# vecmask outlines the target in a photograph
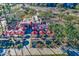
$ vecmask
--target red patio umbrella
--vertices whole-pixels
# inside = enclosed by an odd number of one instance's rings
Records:
[[[24,31],[18,31],[18,35],[24,35]]]
[[[52,31],[48,30],[47,33],[49,35],[53,34]]]
[[[39,31],[39,34],[41,35],[45,34],[43,30]]]
[[[4,34],[8,35],[9,37],[11,34],[11,30],[7,30]]]
[[[16,26],[16,30],[20,29],[18,28],[20,27]]]
[[[32,35],[36,35],[37,33],[37,31],[32,31],[31,33]]]
[[[10,31],[6,31],[5,34],[9,35]]]
[[[24,25],[23,27],[20,27],[20,29],[24,31],[25,29]]]
[[[15,30],[14,32],[17,36],[18,34],[18,30]]]
[[[9,35],[14,35],[14,30],[10,30]]]
[[[37,30],[37,27],[35,26],[31,28],[34,30]]]

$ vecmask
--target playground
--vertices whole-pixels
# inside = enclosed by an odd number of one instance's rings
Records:
[[[34,5],[30,4],[14,4],[16,5],[10,4],[1,4],[0,6],[4,9],[2,10],[1,8],[0,16],[1,14],[0,19],[0,56],[33,56],[37,55],[38,56],[47,56],[45,55],[50,56],[79,56],[79,39],[78,41],[79,37],[79,24],[78,22],[79,16],[74,13],[73,11],[77,11],[78,13],[78,10],[75,10],[73,7],[77,5],[77,4],[72,7],[67,7],[71,5],[69,5],[65,6],[66,4],[64,4],[63,3],[64,7],[59,7],[57,6],[62,6],[62,4],[61,4],[59,5],[59,4],[56,6],[52,4],[54,8],[48,8],[42,5],[41,8],[38,4],[38,7]],[[69,8],[70,9],[65,9],[65,8]],[[49,4],[46,6],[50,6]],[[71,9],[72,11],[70,11]]]

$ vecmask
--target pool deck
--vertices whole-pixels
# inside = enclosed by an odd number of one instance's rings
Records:
[[[55,56],[62,55],[67,56],[67,53],[65,53],[61,50],[59,49],[61,48],[29,48],[23,47],[22,49],[18,49],[14,48],[7,49],[7,51],[5,55],[6,56],[47,56],[45,55],[50,56]]]

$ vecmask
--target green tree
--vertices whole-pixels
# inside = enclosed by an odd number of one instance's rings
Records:
[[[76,15],[70,14],[69,15],[65,15],[64,17],[64,21],[65,20],[68,22],[72,22],[72,20],[76,20],[78,17]]]
[[[79,4],[77,5],[76,5],[75,9],[78,10],[79,10]]]
[[[63,3],[59,3],[55,6],[57,6],[57,8],[63,8]]]
[[[65,34],[63,33],[65,29],[63,25],[59,24],[50,24],[49,27],[50,30],[54,31],[56,36],[56,40],[62,41],[63,37],[65,37]]]
[[[26,16],[30,16],[28,17],[35,15],[36,14],[36,10],[31,8],[27,8],[24,12]]]
[[[60,12],[58,15],[59,21],[63,21],[62,20],[64,16],[64,13]]]

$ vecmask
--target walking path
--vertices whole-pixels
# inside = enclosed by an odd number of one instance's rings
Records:
[[[63,55],[67,55],[67,53],[65,53],[61,50],[57,48],[56,49],[50,48],[28,48],[24,47],[21,49],[15,49],[17,48],[13,49],[14,48],[10,49],[7,49],[6,57],[7,56],[46,56],[46,55],[50,56],[54,56]]]

